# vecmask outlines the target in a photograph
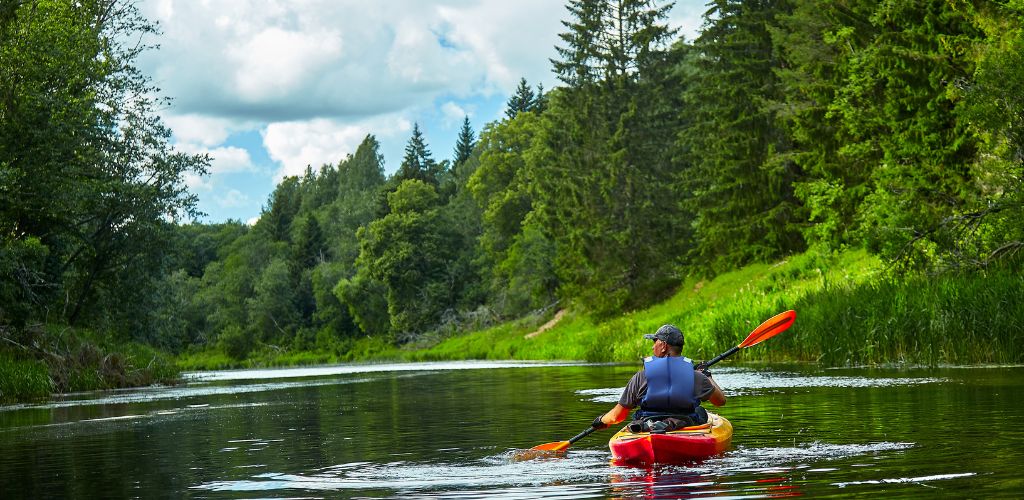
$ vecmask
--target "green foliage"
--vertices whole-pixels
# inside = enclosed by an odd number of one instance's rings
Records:
[[[253,337],[237,325],[230,325],[219,333],[217,340],[218,347],[223,353],[236,360],[244,359],[255,346]]]
[[[1017,321],[1017,312],[984,287],[1015,297],[1024,239],[1024,121],[1024,15],[1020,2],[758,0],[712,0],[701,36],[689,45],[665,25],[669,4],[650,0],[570,0],[553,69],[562,85],[547,93],[520,80],[504,119],[483,125],[478,141],[465,116],[452,160],[435,161],[417,124],[394,175],[387,178],[377,138],[368,134],[353,154],[279,183],[253,229],[239,223],[174,225],[195,215],[195,198],[183,189],[183,176],[204,172],[208,159],[174,153],[154,111],[165,103],[132,64],[154,29],[128,2],[32,0],[5,4],[0,13],[0,333],[14,345],[30,346],[40,323],[88,325],[127,346],[131,338],[181,355],[181,367],[217,367],[333,362],[370,357],[519,357],[630,360],[650,350],[638,335],[669,321],[689,324],[691,356],[710,356],[736,342],[760,318],[796,304],[808,319],[767,355],[839,363],[875,362],[888,357],[932,363],[1015,359],[1014,332],[988,337],[969,331],[969,320],[996,330],[998,324],[949,311],[976,308],[1004,323]],[[139,380],[129,348],[63,338],[69,363],[51,371],[55,387],[112,387]],[[832,270],[880,267],[856,249],[865,246],[902,277],[849,278]],[[857,318],[871,334],[851,329],[843,341],[826,346],[831,317]],[[570,311],[541,337],[522,338],[551,317],[556,305]],[[982,357],[954,337],[1010,354]],[[916,271],[940,273],[934,280],[919,280]],[[714,274],[715,281],[697,283],[694,276]],[[472,337],[465,331],[500,325]],[[929,331],[916,341],[906,331]]]
[[[474,132],[471,127],[468,116],[464,116],[463,123],[458,136],[454,150],[453,166],[457,169],[471,157],[476,144],[476,140]]]
[[[47,397],[53,392],[52,384],[46,364],[40,361],[19,359],[4,353],[0,351],[0,402],[6,403],[35,400]]]
[[[688,163],[681,174],[685,205],[695,216],[693,222],[696,244],[692,250],[694,262],[712,273],[719,272],[753,261],[767,261],[804,248],[797,225],[804,217],[793,192],[793,183],[800,180],[801,172],[788,156],[791,141],[781,128],[774,100],[780,99],[781,83],[773,71],[785,65],[773,49],[770,31],[776,23],[775,18],[790,9],[788,1],[749,1],[719,0],[705,16],[705,28],[694,44],[695,60],[685,62],[696,65],[685,80],[684,99],[687,123],[680,133],[678,146]]]
[[[413,178],[402,182],[394,192],[388,195],[388,203],[392,210],[388,215],[371,223],[359,232],[361,251],[358,263],[366,267],[370,277],[383,283],[387,290],[388,313],[390,317],[391,332],[400,341],[414,335],[426,325],[437,324],[442,312],[452,306],[454,285],[460,277],[450,267],[454,253],[456,236],[450,225],[444,224],[438,206],[439,200],[434,186]]]
[[[209,159],[175,152],[169,146],[170,131],[158,120],[157,110],[167,106],[149,80],[134,67],[135,58],[148,47],[137,42],[156,32],[153,25],[141,17],[137,8],[129,2],[100,0],[69,2],[37,0],[5,4],[3,28],[0,32],[0,172],[0,246],[4,253],[26,253],[13,273],[3,273],[1,290],[16,290],[21,309],[12,320],[17,324],[29,319],[99,326],[124,338],[152,326],[146,322],[156,305],[151,291],[166,267],[165,251],[172,241],[171,222],[194,217],[196,198],[184,189],[184,176],[205,173]]]

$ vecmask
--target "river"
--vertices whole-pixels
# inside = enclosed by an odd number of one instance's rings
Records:
[[[736,428],[730,451],[697,463],[636,467],[613,464],[606,444],[612,430],[594,433],[573,445],[564,457],[516,461],[516,452],[544,442],[565,440],[585,429],[593,418],[611,407],[636,366],[568,363],[456,362],[333,366],[315,368],[194,373],[180,386],[66,395],[44,404],[0,406],[0,498],[172,498],[527,498],[890,497],[1016,498],[1024,492],[1024,367],[826,369],[810,366],[717,366],[714,375],[730,399],[720,411]]]

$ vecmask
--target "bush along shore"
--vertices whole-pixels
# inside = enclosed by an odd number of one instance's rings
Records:
[[[396,347],[383,337],[363,337],[319,343],[314,351],[259,344],[242,359],[229,355],[222,344],[190,350],[174,358],[141,344],[104,342],[92,331],[33,327],[16,339],[5,335],[0,354],[0,395],[4,402],[33,400],[57,393],[177,382],[180,371],[326,364],[348,362],[396,362],[477,359],[566,360],[633,363],[649,353],[650,344],[641,337],[665,323],[675,323],[686,332],[686,355],[705,360],[740,343],[760,322],[783,310],[796,309],[798,316],[792,328],[762,346],[737,353],[734,359],[752,362],[814,362],[825,366],[1018,364],[1024,362],[1024,279],[1012,269],[994,268],[981,273],[928,276],[891,276],[877,259],[860,250],[825,256],[807,253],[772,264],[756,264],[706,280],[688,278],[671,298],[652,307],[603,320],[565,308],[554,322],[555,309],[478,331],[428,336],[418,343]]]
[[[177,383],[179,371],[169,356],[148,346],[131,342],[118,342],[103,338],[95,332],[64,327],[46,327],[39,325],[21,329],[16,335],[9,331],[3,331],[0,352],[0,403],[24,402],[45,399],[56,393],[62,393]]]
[[[756,264],[706,280],[688,278],[671,298],[652,307],[602,320],[566,308],[552,325],[555,309],[478,331],[424,337],[423,341],[396,348],[383,338],[357,338],[325,344],[312,351],[260,345],[243,359],[233,358],[217,347],[189,352],[177,358],[180,369],[191,370],[299,365],[347,362],[414,361],[477,359],[580,360],[599,362],[634,362],[649,353],[650,345],[641,337],[665,323],[675,323],[687,333],[686,355],[706,360],[738,344],[758,323],[786,309],[797,309],[798,316],[793,328],[764,346],[742,351],[735,358],[761,362],[814,362],[829,366],[904,364],[925,365],[1024,362],[1024,300],[1024,278],[1011,269],[994,268],[984,272],[930,276],[893,276],[878,259],[858,250],[823,256],[809,252],[772,264]]]
[[[827,366],[906,364],[923,365],[1024,363],[1024,278],[1013,269],[995,268],[982,272],[928,276],[891,276],[877,259],[860,250],[825,256],[807,253],[773,264],[757,264],[717,276],[714,280],[687,280],[672,298],[653,307],[602,321],[569,312],[558,324],[540,334],[530,336],[536,324],[508,324],[478,333],[452,337],[431,347],[405,353],[405,359],[422,360],[489,358],[494,359],[574,359],[601,362],[634,362],[649,353],[650,344],[641,337],[665,323],[675,323],[686,332],[686,354],[696,359],[708,359],[740,343],[760,322],[783,310],[796,309],[798,318],[791,329],[762,346],[740,352],[735,358],[763,362],[815,362]]]

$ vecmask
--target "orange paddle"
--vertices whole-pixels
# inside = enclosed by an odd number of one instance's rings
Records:
[[[709,361],[701,363],[694,368],[698,369],[704,369],[716,363],[740,350],[760,343],[776,335],[789,328],[795,320],[796,313],[793,309],[779,314],[765,321],[752,331],[742,343],[732,348]],[[567,441],[561,441],[542,444],[529,449],[541,452],[561,452],[580,439],[597,430],[595,427],[590,427]],[[520,459],[533,458],[534,454],[527,453],[522,455]]]
[[[785,312],[778,314],[765,321],[752,331],[742,343],[708,361],[702,362],[694,368],[702,370],[736,353],[741,349],[753,346],[766,340],[784,331],[790,327],[795,320],[797,314],[793,309]]]

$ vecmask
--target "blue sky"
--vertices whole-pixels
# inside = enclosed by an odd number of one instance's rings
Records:
[[[198,195],[204,223],[231,219],[254,222],[275,186],[285,175],[300,175],[308,165],[335,164],[353,151],[367,134],[374,134],[381,144],[387,174],[396,170],[414,123],[418,123],[436,160],[450,158],[464,114],[476,132],[503,115],[505,104],[521,78],[549,89],[558,84],[550,66],[567,11],[559,0],[455,0],[433,1],[401,0],[141,0],[138,5],[146,17],[158,23],[163,34],[148,42],[160,45],[141,56],[138,65],[174,103],[161,116],[173,132],[173,146],[182,151],[211,155],[211,174],[187,179],[190,190]],[[689,40],[696,36],[706,0],[679,0],[671,11],[669,23]]]

